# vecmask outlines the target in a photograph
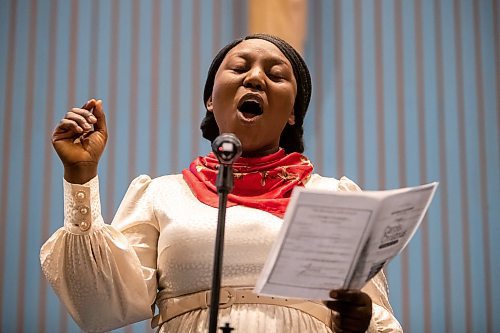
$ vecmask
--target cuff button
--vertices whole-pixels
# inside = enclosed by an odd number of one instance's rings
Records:
[[[79,201],[80,200],[86,199],[85,198],[86,195],[84,191],[79,191],[76,193],[76,197]]]
[[[79,213],[82,215],[87,215],[89,211],[88,208],[89,207],[80,207],[79,209]]]
[[[91,224],[86,221],[82,221],[79,226],[81,231],[85,231],[89,230],[90,226],[90,225]]]

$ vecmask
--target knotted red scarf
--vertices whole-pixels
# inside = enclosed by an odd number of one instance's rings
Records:
[[[228,207],[239,205],[260,209],[283,218],[292,191],[295,186],[303,186],[310,176],[313,169],[311,162],[304,156],[298,153],[287,154],[281,149],[276,153],[262,157],[253,157],[249,158],[241,157],[234,163],[234,189],[228,196]],[[184,179],[198,200],[212,207],[218,207],[218,196],[215,184],[218,172],[216,168],[219,163],[213,152],[206,156],[197,158],[190,165],[189,169],[183,169]]]

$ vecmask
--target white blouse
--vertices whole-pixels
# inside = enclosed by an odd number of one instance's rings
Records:
[[[40,257],[43,272],[57,294],[79,326],[85,331],[101,332],[153,317],[154,302],[161,308],[166,299],[203,290],[210,289],[217,218],[217,209],[201,203],[193,194],[181,175],[171,175],[152,179],[143,175],[133,180],[111,224],[105,224],[101,215],[98,177],[83,185],[70,184],[64,180],[64,226],[55,232],[42,247]],[[280,218],[260,210],[243,206],[235,206],[227,209],[222,286],[245,287],[254,286],[282,222]],[[242,304],[219,312],[223,318],[229,319],[236,332],[292,332],[291,327],[297,327],[292,331],[333,332],[321,322],[298,310],[261,304],[246,305]],[[369,331],[376,332],[402,331],[389,306],[385,276],[378,274],[364,289],[373,299],[373,314]],[[172,319],[160,328],[160,332],[201,332],[206,328],[207,310],[197,310]],[[353,182],[344,177],[340,181],[314,174],[305,187],[336,190],[360,190]]]

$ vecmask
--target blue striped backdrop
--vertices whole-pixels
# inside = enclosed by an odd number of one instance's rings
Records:
[[[314,80],[313,98],[305,123],[306,153],[315,163],[317,171],[328,176],[347,175],[366,189],[392,188],[439,180],[441,185],[425,221],[407,250],[388,266],[392,307],[408,332],[500,332],[500,296],[500,217],[500,2],[496,0],[380,0],[370,1],[310,0],[305,55]],[[40,274],[38,254],[41,245],[62,223],[62,168],[50,145],[50,132],[67,109],[92,97],[103,98],[111,135],[100,169],[104,218],[110,219],[131,179],[142,172],[153,176],[180,171],[197,155],[206,153],[209,148],[197,129],[203,113],[201,94],[207,67],[218,48],[248,30],[246,0],[135,1],[131,0],[0,0],[0,178],[0,332],[79,332]],[[124,332],[149,332],[148,323],[139,323],[120,330]]]

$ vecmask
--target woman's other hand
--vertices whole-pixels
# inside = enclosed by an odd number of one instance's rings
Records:
[[[334,332],[339,333],[364,332],[368,329],[372,314],[372,302],[369,295],[359,290],[332,290],[330,296],[336,300],[330,301],[326,301],[325,303],[327,307],[334,311],[332,318]]]
[[[59,123],[52,134],[52,144],[64,166],[64,177],[68,182],[82,184],[88,181],[97,175],[97,166],[106,144],[107,138],[107,132],[105,118],[101,100],[91,99],[80,108],[72,108]]]

